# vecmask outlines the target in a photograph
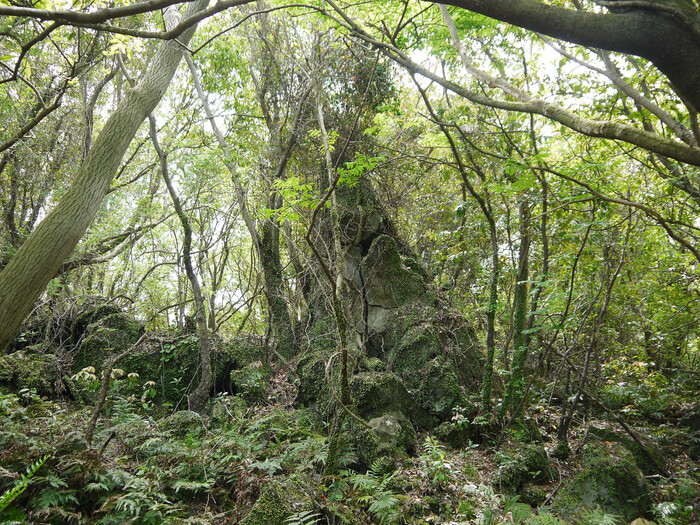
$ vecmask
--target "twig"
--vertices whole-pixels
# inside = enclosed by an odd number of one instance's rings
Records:
[[[115,365],[140,345],[146,339],[147,335],[143,334],[133,345],[118,355],[109,360],[104,367],[102,374],[102,383],[96,404],[86,430],[86,440],[88,445],[92,446],[95,426],[101,410],[105,402],[109,389],[112,370]],[[106,447],[106,442],[102,447]]]

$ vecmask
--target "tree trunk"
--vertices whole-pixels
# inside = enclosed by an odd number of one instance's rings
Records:
[[[200,357],[200,381],[195,390],[188,395],[189,409],[200,413],[204,410],[213,382],[211,366],[211,354],[205,304],[199,281],[195,273],[191,255],[192,235],[192,228],[188,217],[183,209],[179,198],[170,178],[166,155],[160,146],[157,138],[155,118],[149,115],[150,133],[153,144],[160,160],[161,172],[182,227],[184,235],[182,257],[186,275],[192,289],[195,308],[195,316],[197,328]]]
[[[134,89],[127,90],[124,97],[106,123],[87,156],[71,186],[54,210],[44,219],[11,260],[0,275],[0,349],[4,349],[11,340],[24,319],[49,282],[78,243],[93,220],[129,145],[142,123],[162,98],[177,68],[182,56],[183,45],[188,43],[195,31],[195,25],[181,35],[178,42],[165,42],[161,44],[144,77]],[[209,0],[198,0],[187,7],[185,17],[191,16],[207,6]]]
[[[527,356],[526,327],[528,288],[530,235],[529,228],[529,202],[525,198],[520,205],[520,240],[517,275],[514,296],[513,335],[513,354],[511,366],[511,376],[508,384],[499,416],[504,417],[506,410],[514,410],[519,404],[523,394],[523,385],[524,369]]]

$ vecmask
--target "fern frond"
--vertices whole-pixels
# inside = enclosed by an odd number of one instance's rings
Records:
[[[51,454],[47,454],[29,466],[26,471],[16,483],[14,487],[5,492],[0,498],[0,512],[4,511],[27,487],[30,480],[47,460],[51,457]]]

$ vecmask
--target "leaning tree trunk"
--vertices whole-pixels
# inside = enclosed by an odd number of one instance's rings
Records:
[[[181,34],[178,42],[167,41],[161,44],[147,72],[135,88],[128,90],[115,111],[109,118],[84,161],[72,185],[56,207],[38,226],[11,260],[0,275],[0,349],[4,349],[10,341],[38,298],[78,243],[93,220],[129,145],[140,126],[162,98],[179,64],[184,48],[194,33],[196,25]],[[189,17],[207,7],[208,0],[197,0],[186,8],[185,17]]]

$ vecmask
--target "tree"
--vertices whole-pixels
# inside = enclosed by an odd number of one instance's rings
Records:
[[[183,53],[181,45],[187,44],[196,29],[192,27],[183,32],[179,38],[180,43],[168,41],[161,44],[147,72],[135,88],[127,91],[118,107],[108,120],[86,157],[72,185],[56,207],[39,225],[13,257],[0,275],[0,348],[5,348],[39,296],[78,243],[95,216],[126,151],[138,128],[155,107],[165,92],[178,66]],[[188,6],[184,16],[188,19],[206,7],[207,0],[198,0]]]
[[[611,0],[594,3],[607,7],[608,13],[593,12],[584,10],[580,1],[573,2],[577,9],[572,9],[551,5],[535,0],[449,0],[443,3],[468,10],[539,33],[576,44],[636,55],[650,60],[667,76],[681,96],[695,112],[700,109],[700,73],[696,66],[700,61],[700,24],[697,4],[691,0],[656,0],[648,1],[626,0]]]

